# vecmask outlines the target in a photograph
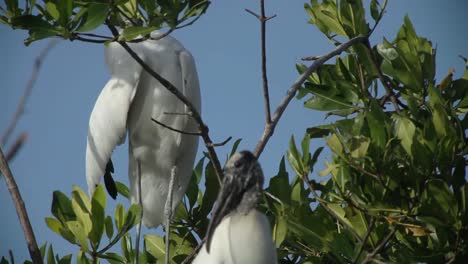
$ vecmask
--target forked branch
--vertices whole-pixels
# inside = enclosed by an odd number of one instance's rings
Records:
[[[353,45],[357,43],[369,41],[368,40],[367,36],[358,36],[338,46],[333,50],[326,54],[318,57],[310,67],[306,71],[302,73],[289,89],[286,95],[282,100],[276,109],[273,115],[271,123],[266,123],[263,134],[256,147],[254,151],[254,156],[259,157],[263,151],[269,139],[273,134],[274,130],[287,106],[295,95],[297,91],[302,85],[309,76],[328,60],[346,50]]]

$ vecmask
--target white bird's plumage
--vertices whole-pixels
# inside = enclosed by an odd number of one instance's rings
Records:
[[[129,173],[131,197],[132,203],[138,203],[137,160],[141,163],[141,188],[143,212],[143,224],[148,227],[156,227],[164,221],[164,210],[172,167],[177,166],[177,173],[174,187],[172,209],[176,208],[185,192],[191,175],[198,144],[198,137],[172,131],[157,124],[150,119],[153,118],[169,126],[183,131],[192,132],[197,131],[197,123],[187,115],[188,109],[184,104],[144,70],[118,43],[111,43],[106,50],[106,61],[112,76],[99,95],[90,117],[86,157],[86,177],[90,194],[92,194],[104,173],[114,148],[125,141],[127,130],[129,138]],[[177,40],[169,35],[159,40],[149,40],[129,45],[145,63],[180,90],[200,112],[201,104],[198,78],[194,60],[191,55]],[[154,31],[151,36],[156,39],[160,33]]]
[[[223,219],[214,232],[211,245],[210,254],[206,249],[206,242],[192,264],[273,264],[277,263],[277,258],[275,245],[273,244],[271,231],[269,222],[265,215],[253,208],[247,215],[237,214],[233,214]]]

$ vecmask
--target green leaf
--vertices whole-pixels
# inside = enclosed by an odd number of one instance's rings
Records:
[[[282,216],[280,216],[276,218],[276,222],[275,224],[273,234],[274,232],[274,239],[276,247],[279,248],[282,243],[286,237],[288,230],[287,222],[286,217]]]
[[[198,190],[199,192],[198,184],[202,176],[205,157],[202,157],[198,162],[195,167],[194,169],[191,177],[189,183],[186,193],[186,195],[188,199],[190,209],[192,209],[196,202],[197,202]]]
[[[157,259],[164,259],[165,253],[165,247],[164,240],[163,238],[156,235],[145,235],[144,238],[145,244],[145,248],[147,252]]]
[[[47,2],[45,6],[47,11],[51,17],[55,19],[56,20],[58,20],[60,16],[60,14],[55,3],[51,2]]]
[[[387,117],[378,104],[375,100],[371,100],[370,105],[370,110],[366,116],[367,122],[370,130],[371,140],[375,145],[381,153],[385,147],[387,142],[386,123],[388,118]]]
[[[117,229],[119,232],[120,233],[124,224],[124,209],[123,205],[119,203],[116,207],[115,210],[115,222]]]
[[[121,182],[117,181],[115,181],[116,189],[117,187],[117,192],[129,200],[130,196],[129,190],[127,186]]]
[[[126,214],[125,219],[125,224],[123,224],[127,227],[127,231],[129,230],[139,223],[141,218],[141,213],[142,209],[140,205],[138,204],[132,204]]]
[[[114,263],[121,263],[123,264],[128,263],[126,259],[123,257],[117,254],[112,252],[109,252],[98,256],[101,257],[101,258],[109,260],[109,262]]]
[[[58,264],[71,264],[72,256],[72,254],[69,254],[61,258],[58,262]]]
[[[54,216],[64,224],[66,222],[70,220],[75,220],[76,216],[74,212],[73,211],[70,199],[64,194],[62,192],[58,191],[54,191],[51,211]]]
[[[211,162],[210,162],[206,165],[205,170],[205,192],[203,196],[200,211],[202,215],[206,215],[210,212],[217,197],[218,191],[219,193],[220,184],[216,175],[215,171]]]
[[[302,158],[297,149],[294,138],[295,137],[291,136],[290,141],[289,148],[287,152],[287,158],[289,163],[293,169],[296,173],[296,174],[301,176],[304,175],[303,165],[302,162]],[[307,169],[306,174],[308,171]]]
[[[88,197],[84,191],[80,188],[74,184],[72,194],[72,199],[74,199],[85,212],[90,213],[91,213],[91,203]]]
[[[105,226],[106,234],[109,240],[110,239],[111,239],[113,235],[114,232],[112,218],[109,216],[108,215],[105,219]]]
[[[344,155],[343,151],[343,147],[337,135],[335,133],[326,140],[327,144],[333,152],[340,156]]]
[[[50,229],[55,232],[55,233],[60,234],[60,229],[64,228],[63,227],[62,223],[56,219],[55,218],[47,217],[46,216],[45,221],[46,223],[49,228]]]
[[[47,263],[50,264],[56,264],[56,262],[54,256],[55,255],[53,250],[53,246],[51,245],[50,244],[47,256]]]
[[[91,202],[92,220],[92,227],[91,231],[89,235],[90,240],[92,243],[93,249],[97,248],[104,232],[105,211],[106,205],[106,194],[102,185],[103,184],[99,184],[93,194]]]
[[[376,21],[379,19],[380,13],[378,9],[379,9],[379,5],[378,0],[372,0],[371,3],[370,9],[371,13],[371,17]]]
[[[157,27],[147,27],[131,26],[133,27],[128,27],[124,29],[119,37],[119,41],[129,41],[134,39],[138,37],[144,37],[151,33],[153,31],[157,29]]]
[[[86,32],[91,31],[95,29],[104,23],[107,17],[110,10],[110,8],[108,4],[98,3],[90,3],[88,7],[87,15],[85,21],[82,25],[80,25],[76,31],[81,32]]]
[[[413,140],[415,133],[416,128],[412,121],[405,117],[401,116],[397,114],[393,114],[392,118],[394,122],[394,132],[396,135],[399,140],[400,138],[401,144],[410,157],[414,157],[413,156],[412,150]]]
[[[82,247],[80,248],[86,252],[90,251],[88,246],[87,237],[87,236],[84,231],[84,227],[82,225],[79,221],[68,221],[65,226],[69,229],[76,239],[76,243]]]
[[[83,227],[85,235],[87,236],[91,230],[93,225],[92,224],[91,219],[89,213],[88,213],[83,210],[75,199],[72,199],[72,207],[74,212],[76,216],[77,221],[79,221]]]
[[[238,147],[242,140],[241,138],[237,139],[233,144],[233,146],[230,153],[229,157],[230,157],[237,151]]]
[[[351,153],[351,157],[358,159],[365,157],[367,153],[370,143],[370,139],[366,137],[361,136],[357,136],[350,139],[349,146]]]
[[[282,157],[277,175],[271,178],[269,183],[268,192],[269,192],[273,195],[279,199],[284,203],[289,204],[290,202],[290,196],[291,192],[289,182],[289,177],[287,172],[286,169],[284,157]],[[278,212],[279,210],[281,213],[282,208],[278,208]]]

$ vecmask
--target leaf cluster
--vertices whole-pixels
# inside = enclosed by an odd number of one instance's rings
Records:
[[[105,25],[121,28],[118,40],[129,41],[139,38],[139,41],[147,39],[152,31],[166,27],[172,30],[190,25],[198,19],[208,8],[210,1],[206,0],[156,0],[106,1],[74,0],[42,1],[28,0],[23,2],[25,6],[21,7],[18,0],[4,0],[4,6],[0,6],[0,22],[14,28],[28,30],[29,36],[25,41],[26,45],[38,40],[55,36],[71,40],[77,40],[100,43],[115,40],[114,37],[99,35],[94,33],[100,26]]]

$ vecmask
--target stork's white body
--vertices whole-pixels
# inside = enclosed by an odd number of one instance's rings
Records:
[[[273,243],[270,225],[265,215],[253,208],[246,216],[240,213],[234,213],[224,218],[214,232],[211,244],[210,254],[206,251],[206,242],[192,264],[273,264],[277,263],[276,247]]]
[[[141,189],[143,213],[143,224],[149,228],[156,227],[164,221],[164,207],[166,202],[172,168],[176,165],[177,171],[173,192],[173,210],[177,207],[186,190],[191,175],[198,144],[198,137],[174,132],[157,124],[151,120],[153,118],[171,127],[188,132],[196,132],[198,127],[195,121],[187,115],[183,115],[189,111],[187,107],[141,67],[118,43],[111,43],[106,50],[106,61],[112,76],[98,97],[90,118],[86,156],[86,175],[89,191],[93,193],[102,176],[114,148],[125,141],[127,130],[129,137],[129,173],[131,197],[132,203],[138,203],[137,160],[141,163]],[[199,84],[195,63],[191,55],[177,40],[169,35],[159,40],[149,40],[129,45],[152,69],[179,89],[200,112],[201,104]],[[154,32],[151,37],[157,38],[160,33]]]

